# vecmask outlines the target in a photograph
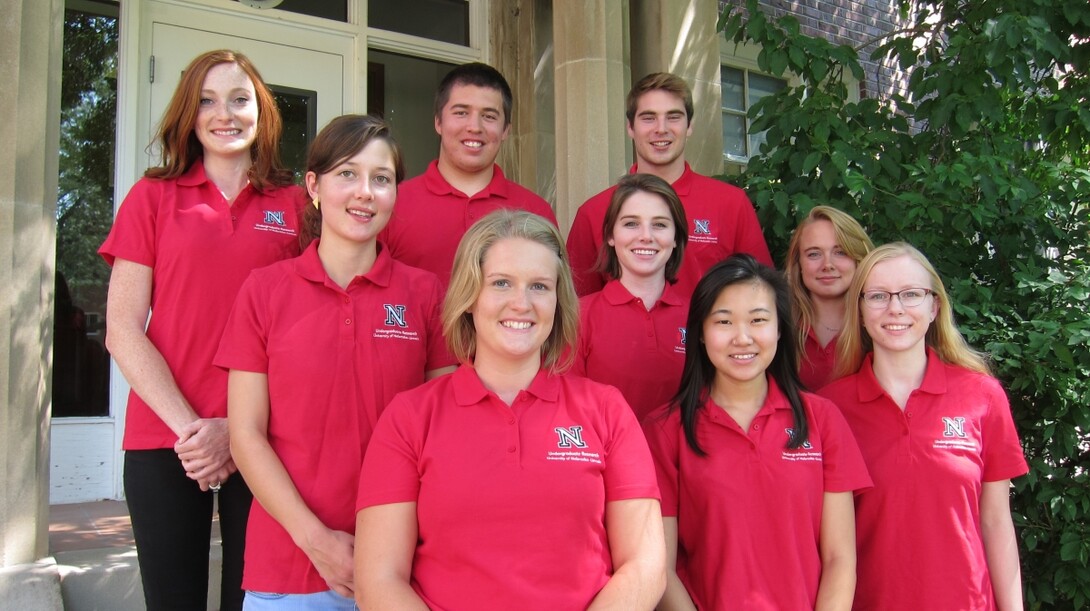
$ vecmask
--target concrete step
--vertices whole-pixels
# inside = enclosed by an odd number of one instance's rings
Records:
[[[50,506],[50,558],[46,559],[46,565],[54,562],[60,581],[60,591],[64,611],[145,611],[137,557],[127,506],[124,501],[106,501]],[[214,520],[210,553],[208,610],[218,609],[220,572],[222,563],[222,549],[219,535],[218,520]]]

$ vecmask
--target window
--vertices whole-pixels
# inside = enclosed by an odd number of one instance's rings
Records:
[[[259,9],[267,9],[274,8],[280,10],[343,22],[348,22],[348,4],[346,0],[235,0],[245,5]]]
[[[470,46],[470,6],[467,0],[372,0],[368,4],[368,27],[406,34],[462,46]]]
[[[751,133],[749,120],[746,115],[749,109],[761,99],[785,88],[788,84],[785,80],[760,74],[747,69],[721,65],[723,155],[729,161],[745,163],[754,155],[758,153],[760,145],[765,141],[764,132]]]
[[[110,269],[96,253],[113,222],[114,137],[116,129],[118,45],[119,30],[117,2],[70,2],[64,16],[61,129],[57,207],[57,234],[52,411],[54,417],[100,417],[109,415],[109,360],[104,346],[106,293]]]
[[[367,4],[367,109],[369,113],[381,115],[391,126],[405,156],[406,176],[412,177],[423,173],[439,151],[439,140],[434,128],[433,104],[437,86],[450,69],[459,64],[483,60],[481,49],[485,45],[488,26],[485,0],[369,0]]]

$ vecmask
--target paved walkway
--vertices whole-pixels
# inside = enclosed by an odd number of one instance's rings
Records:
[[[126,501],[105,500],[101,501],[50,506],[49,553],[56,560],[61,576],[61,593],[66,611],[145,611],[130,518]],[[222,562],[218,518],[213,520],[210,562],[209,609],[215,609],[219,596],[219,573]]]
[[[82,550],[134,546],[133,537],[126,501],[101,501],[50,506],[49,549],[50,555],[65,552]]]

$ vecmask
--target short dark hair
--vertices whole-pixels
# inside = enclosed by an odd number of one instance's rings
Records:
[[[649,74],[633,85],[626,99],[626,116],[629,126],[633,124],[637,110],[639,98],[644,94],[651,91],[662,90],[681,98],[686,114],[687,122],[691,123],[694,112],[692,92],[687,83],[680,77],[671,73],[660,72]]]
[[[619,180],[606,212],[602,228],[602,243],[599,259],[598,269],[612,278],[619,279],[622,271],[615,249],[608,244],[624,203],[633,195],[639,192],[645,192],[661,197],[666,204],[675,227],[675,247],[668,260],[664,271],[666,280],[671,283],[676,282],[678,272],[682,263],[688,236],[688,225],[684,209],[679,197],[671,185],[664,180],[651,174],[636,173],[626,175]]]
[[[767,371],[777,383],[790,404],[794,419],[794,428],[786,447],[793,449],[800,447],[808,440],[809,430],[801,395],[802,384],[799,378],[789,295],[786,281],[781,273],[760,263],[751,254],[737,253],[710,268],[697,284],[691,299],[686,328],[687,348],[680,387],[672,402],[672,409],[680,409],[683,428],[689,448],[700,457],[707,454],[698,444],[696,430],[698,415],[708,399],[716,373],[703,342],[703,326],[721,292],[729,286],[740,283],[759,283],[773,291],[779,335],[776,353],[768,367]]]
[[[505,127],[510,124],[513,104],[513,96],[512,91],[508,83],[501,73],[490,65],[478,62],[474,62],[456,66],[443,78],[436,92],[434,111],[434,118],[440,118],[443,109],[449,100],[452,89],[456,85],[469,85],[497,90],[501,93]]]

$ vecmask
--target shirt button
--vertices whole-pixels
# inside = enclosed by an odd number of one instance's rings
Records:
[[[513,425],[515,424],[515,420],[513,418],[509,418],[507,422],[509,425]]]
[[[351,319],[345,319],[345,323],[346,325],[350,325],[351,323]]]
[[[913,413],[911,412],[906,412],[906,416],[910,418],[913,417]]]
[[[351,301],[352,300],[348,297],[345,297],[344,299],[344,303],[349,304]]]
[[[516,451],[516,447],[514,446],[510,446],[507,451],[509,452],[507,453],[513,453]]]
[[[755,431],[760,429],[760,427],[758,424],[754,424],[752,427],[753,431],[754,429]]]

